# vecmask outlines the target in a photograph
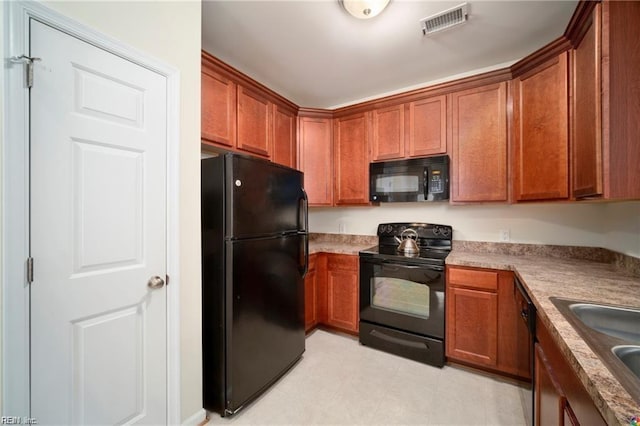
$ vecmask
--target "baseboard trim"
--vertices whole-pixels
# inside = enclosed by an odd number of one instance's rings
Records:
[[[207,423],[208,419],[206,419],[206,412],[204,409],[200,409],[193,414],[185,420],[182,423],[183,426],[198,426]]]

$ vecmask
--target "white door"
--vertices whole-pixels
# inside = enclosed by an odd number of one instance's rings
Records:
[[[166,277],[166,78],[36,21],[31,20],[31,56],[42,58],[35,66],[34,86],[31,91],[31,255],[34,260],[34,280],[31,287],[31,415],[41,424],[119,424],[123,423],[166,424],[167,397],[166,287],[151,288],[147,283],[152,276]]]

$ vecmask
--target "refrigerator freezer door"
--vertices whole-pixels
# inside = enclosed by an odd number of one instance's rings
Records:
[[[226,282],[233,287],[227,293],[227,303],[233,307],[227,311],[227,355],[226,387],[227,412],[234,412],[259,394],[276,380],[300,358],[305,348],[304,313],[304,284],[299,259],[300,244],[304,244],[305,235],[291,235],[286,237],[233,241],[227,241],[227,274],[233,277]]]
[[[296,170],[274,164],[264,160],[235,155],[226,155],[227,178],[226,187],[227,194],[231,194],[230,201],[226,207],[227,233],[226,237],[235,239],[248,238],[293,232],[306,231],[305,226],[306,203],[303,188],[303,174]]]

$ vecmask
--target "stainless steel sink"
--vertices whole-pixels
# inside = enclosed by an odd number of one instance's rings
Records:
[[[640,346],[626,345],[620,345],[612,348],[612,352],[622,361],[622,363],[626,365],[636,377],[640,378]]]
[[[599,332],[615,338],[619,338],[627,341],[640,343],[640,310],[585,303],[571,303],[568,308],[587,326]]]
[[[628,307],[596,304],[583,301],[551,297],[552,302],[613,374],[630,394],[635,401],[640,404],[640,309]]]

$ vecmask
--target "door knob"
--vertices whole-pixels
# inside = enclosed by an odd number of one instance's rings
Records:
[[[156,289],[160,288],[164,286],[165,282],[161,277],[158,276],[154,276],[149,279],[148,283],[148,287],[152,289]]]

